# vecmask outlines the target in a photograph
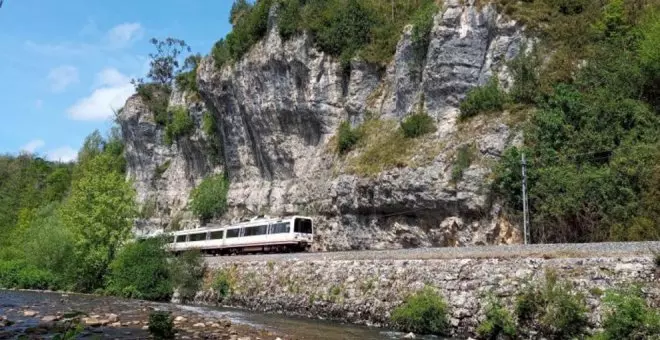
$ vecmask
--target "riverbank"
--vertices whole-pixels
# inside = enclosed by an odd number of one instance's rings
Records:
[[[526,287],[542,285],[548,273],[554,273],[561,282],[567,282],[572,292],[584,297],[587,313],[589,329],[599,329],[604,315],[602,300],[604,293],[610,290],[640,285],[646,301],[653,307],[660,307],[660,271],[655,263],[651,249],[659,249],[656,243],[614,244],[620,251],[612,251],[608,256],[606,249],[611,244],[562,246],[522,247],[499,248],[489,255],[484,250],[468,249],[461,251],[480,252],[480,256],[451,258],[439,253],[460,251],[424,249],[390,251],[350,252],[323,254],[294,254],[208,258],[207,262],[216,272],[207,279],[206,290],[198,295],[198,301],[212,305],[220,301],[224,304],[268,313],[286,313],[380,327],[393,327],[390,316],[410,295],[426,287],[435,289],[446,300],[451,334],[457,336],[474,336],[485,315],[487,297],[492,296],[512,311],[515,299]],[[509,250],[518,248],[538,255],[528,257],[520,256]],[[220,291],[216,289],[219,285],[225,287]]]
[[[277,339],[293,339],[288,336],[242,324],[237,324],[222,314],[218,313],[205,314],[183,308],[178,305],[77,294],[7,290],[0,290],[0,339],[13,339],[23,335],[30,339],[43,339],[75,329],[80,325],[79,338],[84,339],[97,337],[116,339],[146,339],[150,337],[148,329],[149,314],[153,311],[159,310],[172,312],[178,339],[232,339],[236,340]]]

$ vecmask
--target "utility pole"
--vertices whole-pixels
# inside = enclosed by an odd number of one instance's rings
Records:
[[[527,190],[527,186],[526,165],[527,165],[524,152],[522,155],[522,193],[523,207],[524,231],[523,229],[524,235],[524,243],[529,245],[529,216],[528,211]]]

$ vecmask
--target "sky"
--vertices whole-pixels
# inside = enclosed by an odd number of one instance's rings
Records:
[[[194,53],[208,54],[216,40],[225,36],[231,28],[228,20],[231,0],[10,0],[4,0],[0,8],[0,132],[0,154],[27,152],[55,161],[73,161],[85,137],[97,129],[105,134],[112,125],[113,110],[121,108],[124,102],[135,91],[129,79],[145,76],[149,66],[148,54],[154,50],[148,40],[153,37],[161,39],[172,37],[185,40]]]

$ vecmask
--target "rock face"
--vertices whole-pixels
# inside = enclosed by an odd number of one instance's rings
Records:
[[[223,171],[230,177],[229,210],[218,224],[266,213],[272,216],[294,214],[314,217],[318,250],[415,247],[420,246],[452,246],[518,242],[518,228],[504,218],[496,201],[492,200],[489,189],[491,169],[505,147],[519,139],[506,113],[457,123],[458,104],[468,91],[495,75],[506,88],[510,82],[505,63],[519,52],[525,40],[519,27],[497,14],[491,6],[476,7],[473,1],[450,0],[435,17],[427,56],[421,59],[414,56],[410,27],[403,33],[393,60],[385,70],[357,60],[353,61],[348,76],[336,59],[315,49],[309,36],[302,34],[284,42],[274,28],[241,60],[218,71],[211,58],[204,59],[198,70],[198,85],[203,103],[186,100],[186,95],[174,91],[170,104],[188,106],[197,128],[193,134],[167,146],[162,142],[163,130],[138,96],[129,99],[120,118],[126,140],[129,177],[135,181],[140,203],[157,202],[154,217],[143,221],[139,231],[151,232],[183,219],[182,227],[194,227],[200,225],[184,211],[190,191],[207,174]],[[370,117],[397,123],[422,107],[436,120],[437,132],[424,138],[410,156],[410,164],[384,169],[375,175],[367,175],[351,170],[350,160],[360,156],[360,148],[341,158],[335,151],[335,135],[341,122],[347,120],[356,126]],[[469,145],[476,151],[475,159],[459,180],[451,180],[458,148]],[[200,129],[203,112],[211,113],[217,122],[215,136],[208,136]],[[221,143],[220,155],[210,151],[215,142]]]

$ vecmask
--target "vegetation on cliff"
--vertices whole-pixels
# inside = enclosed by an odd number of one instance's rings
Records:
[[[394,53],[404,26],[412,22],[417,54],[425,57],[433,15],[438,10],[434,0],[394,0],[390,1],[370,0],[366,1],[350,0],[258,0],[253,3],[243,0],[234,3],[230,20],[233,26],[233,31],[215,44],[211,53],[218,68],[227,63],[238,60],[267,33],[269,10],[276,5],[279,33],[283,39],[288,39],[296,34],[308,32],[319,49],[339,59],[347,67],[351,59],[357,56],[369,62],[383,65],[389,61]]]
[[[527,24],[542,39],[529,53],[514,60],[510,65],[514,78],[514,85],[504,101],[496,83],[489,83],[472,91],[461,105],[462,117],[467,118],[485,112],[506,109],[529,112],[529,119],[524,125],[524,146],[507,149],[497,172],[495,190],[505,198],[510,214],[521,215],[521,153],[525,154],[528,160],[529,205],[531,210],[533,242],[582,242],[612,240],[660,240],[660,170],[660,95],[660,51],[657,47],[660,39],[660,4],[654,0],[565,1],[543,0],[521,2],[497,1],[505,13]],[[543,54],[547,59],[541,64]]]

